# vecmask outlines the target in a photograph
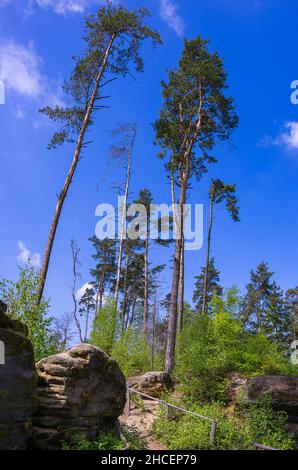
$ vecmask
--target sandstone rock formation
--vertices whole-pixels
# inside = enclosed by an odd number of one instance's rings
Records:
[[[275,409],[285,411],[290,415],[296,415],[298,418],[298,377],[290,376],[268,375],[249,378],[245,390],[247,397],[251,402],[269,394],[272,399],[272,403]]]
[[[128,385],[133,388],[137,389],[137,390],[146,394],[153,397],[159,397],[166,391],[173,389],[173,384],[169,373],[158,371],[153,371],[155,372],[150,371],[143,375],[134,377],[129,380]]]
[[[242,391],[247,382],[248,379],[244,377],[244,376],[237,372],[229,372],[226,376],[226,377],[228,381],[228,385],[226,394],[227,400],[229,404],[235,404],[236,401],[238,396]]]
[[[272,399],[272,404],[275,409],[279,411],[285,411],[288,415],[288,423],[287,427],[288,431],[294,434],[298,447],[298,377],[290,376],[268,375],[249,378],[243,389],[246,396],[249,401],[253,402],[265,396],[270,395]]]
[[[28,339],[26,327],[16,320],[12,320],[4,313],[6,309],[5,303],[0,302],[0,339],[4,354],[4,361],[0,365],[0,397],[1,401],[0,412],[0,450],[23,450],[27,448],[28,440],[31,433],[32,424],[31,423],[32,417],[37,408],[36,377],[32,344]]]
[[[126,399],[126,384],[125,379],[117,363],[99,348],[88,344],[80,344],[63,353],[46,358],[37,363],[39,408],[33,422],[32,447],[40,449],[56,449],[61,447],[61,442],[69,440],[73,434],[82,433],[91,439],[96,437],[99,433],[115,426],[118,417],[122,414]]]

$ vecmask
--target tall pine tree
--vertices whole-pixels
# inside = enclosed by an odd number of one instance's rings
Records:
[[[232,99],[226,96],[227,84],[227,75],[223,66],[223,61],[216,52],[209,52],[206,42],[200,36],[193,40],[185,40],[183,53],[178,67],[169,72],[168,82],[162,82],[162,88],[164,101],[159,118],[155,123],[156,140],[162,149],[162,155],[167,161],[166,168],[177,174],[179,187],[180,235],[176,241],[175,248],[168,330],[165,366],[166,372],[172,372],[174,365],[174,359],[177,324],[177,310],[184,228],[183,218],[186,195],[192,176],[201,176],[207,169],[205,164],[216,161],[210,153],[218,140],[228,139],[238,122]]]

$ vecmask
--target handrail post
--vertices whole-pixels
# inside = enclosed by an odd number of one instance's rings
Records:
[[[210,441],[211,445],[215,445],[216,437],[217,423],[216,421],[212,421],[211,429],[210,434]]]
[[[127,388],[127,398],[126,411],[127,417],[129,416],[131,407],[130,406],[130,390],[131,389]]]

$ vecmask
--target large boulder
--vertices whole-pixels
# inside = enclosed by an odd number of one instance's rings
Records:
[[[288,419],[287,430],[295,437],[297,449],[298,447],[298,377],[290,376],[267,375],[250,378],[245,385],[244,390],[247,399],[252,402],[269,395],[272,399],[272,404],[275,409],[279,411],[285,411],[288,415]]]
[[[63,441],[68,442],[73,435],[80,433],[91,439],[95,438],[102,432],[115,426],[118,417],[122,414],[126,399],[126,384],[125,379],[117,363],[99,348],[88,344],[80,344],[63,353],[54,355],[41,360],[36,364],[38,376],[38,391],[39,407],[33,423],[32,447],[39,449],[59,449]]]
[[[164,392],[169,391],[173,389],[173,383],[170,374],[162,371],[151,371],[142,375],[131,378],[128,382],[128,386],[155,398],[161,396]]]
[[[245,387],[245,393],[249,401],[255,401],[265,396],[271,395],[272,400],[272,404],[275,409],[285,411],[291,416],[298,416],[298,377],[291,376],[269,375],[262,376],[257,376],[249,379]]]
[[[26,450],[32,427],[32,417],[37,408],[37,395],[36,388],[37,378],[35,370],[33,349],[31,343],[27,337],[27,328],[18,321],[13,320],[5,314],[6,307],[4,303],[0,301],[0,349],[1,353],[0,362],[0,396],[1,400],[0,413],[0,450]]]

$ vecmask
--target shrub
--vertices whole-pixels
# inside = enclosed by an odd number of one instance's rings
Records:
[[[292,449],[294,446],[294,440],[292,436],[285,431],[287,420],[287,413],[280,411],[277,412],[272,409],[272,399],[268,396],[264,397],[254,404],[244,405],[244,409],[247,408],[248,414],[248,418],[245,423],[243,431],[249,438],[250,442],[253,442],[283,450]]]
[[[177,415],[172,419],[167,419],[165,412],[161,412],[154,425],[154,432],[157,438],[166,444],[170,449],[177,450],[204,450],[208,449],[227,450],[246,450],[253,449],[254,442],[274,447],[281,450],[293,448],[294,442],[293,438],[287,434],[285,430],[286,416],[282,413],[274,412],[269,401],[259,401],[257,404],[251,405],[246,409],[244,414],[234,415],[229,415],[222,405],[215,403],[202,406],[191,403],[183,404],[189,410],[213,419],[217,421],[216,443],[214,447],[210,441],[210,437],[211,423],[207,421],[184,413]]]
[[[113,358],[117,361],[126,377],[129,377],[137,373],[141,373],[150,370],[150,346],[145,337],[132,327],[123,333],[120,339],[113,345],[112,354]]]
[[[93,322],[92,330],[90,336],[90,342],[96,346],[101,348],[108,353],[111,354],[115,340],[117,331],[118,315],[116,305],[114,299],[110,298],[106,300],[104,307],[99,312]]]
[[[0,297],[8,306],[7,314],[13,318],[17,319],[27,326],[28,330],[28,336],[32,343],[34,350],[35,360],[38,361],[42,358],[57,352],[58,346],[56,338],[51,329],[53,319],[48,316],[49,304],[48,300],[43,299],[38,307],[35,302],[36,300],[35,294],[39,281],[39,272],[35,270],[33,266],[29,263],[23,268],[19,268],[19,279],[15,282],[4,279],[0,280]]]
[[[214,299],[213,316],[198,316],[189,324],[184,327],[178,339],[175,371],[183,386],[184,391],[195,399],[205,402],[213,400],[220,401],[225,401],[225,393],[227,384],[226,373],[230,371],[237,371],[247,376],[266,374],[285,374],[298,375],[298,366],[293,365],[279,350],[278,345],[261,333],[253,334],[244,330],[242,323],[234,314],[233,302],[238,298],[230,294],[225,302],[221,299]]]
[[[122,426],[122,432],[124,436],[128,442],[130,446],[130,450],[147,450],[148,447],[146,442],[145,439],[141,438],[141,437],[136,429],[130,426]]]
[[[87,439],[83,434],[77,434],[73,436],[72,440],[68,443],[63,442],[62,445],[63,450],[120,450],[124,447],[123,443],[119,437],[116,433],[107,433],[103,434],[96,439],[92,440]]]
[[[70,442],[62,442],[62,446],[63,450],[123,450],[124,444],[116,432],[111,432],[107,433],[103,433],[97,438],[93,440],[89,440],[84,434],[74,434]],[[125,438],[130,446],[130,450],[145,450],[147,447],[146,442],[140,437],[138,433],[134,428],[123,426],[121,430]]]

